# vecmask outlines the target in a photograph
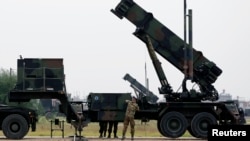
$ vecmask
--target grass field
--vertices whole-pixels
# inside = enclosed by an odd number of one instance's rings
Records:
[[[162,137],[157,128],[157,121],[153,120],[145,124],[141,124],[140,120],[136,120],[135,132],[135,136],[138,137]],[[47,120],[43,117],[41,117],[38,122],[37,125],[37,129],[35,132],[31,132],[31,131],[26,135],[28,136],[50,136],[51,134],[51,122]],[[89,123],[87,127],[83,128],[83,130],[82,135],[86,137],[98,137],[99,135],[99,125],[100,124],[92,122],[94,123]],[[74,127],[73,127],[69,124],[65,122],[64,123],[64,136],[73,136],[75,132],[74,131]],[[120,138],[123,127],[123,123],[119,123],[118,126],[118,133],[117,133]],[[62,136],[62,132],[60,130],[56,130],[52,132],[53,137],[54,136]],[[59,129],[59,126],[54,124],[52,126],[53,129]],[[127,136],[130,136],[130,127],[128,127]],[[190,135],[187,131],[184,135],[185,137],[189,137]],[[250,124],[250,118],[247,119],[248,124]],[[0,136],[3,136],[2,132],[0,132]],[[66,121],[64,119],[60,119],[62,122],[62,120]],[[113,138],[113,133],[112,136]]]
[[[161,135],[158,131],[156,121],[151,121],[145,124],[141,125],[141,122],[138,120],[136,120],[135,132],[136,136],[141,137],[161,137]],[[28,136],[50,136],[51,132],[51,123],[48,121],[44,119],[40,119],[37,125],[37,131],[35,132],[30,132],[29,131]],[[89,123],[87,127],[83,128],[83,130],[82,135],[87,137],[88,136],[94,136],[99,137],[99,123],[98,123],[92,122],[94,123]],[[67,136],[71,136],[75,134],[74,127],[73,127],[69,124],[65,122],[64,125],[65,128],[63,129],[65,130],[64,135]],[[117,135],[120,136],[121,136],[123,127],[123,123],[119,123],[118,126],[118,130]],[[61,136],[62,134],[63,133],[59,130],[55,130],[57,131],[53,131],[53,136]],[[53,124],[52,127],[55,128],[59,128],[59,126]],[[127,133],[128,136],[130,132],[130,127],[129,126],[127,131],[128,135]],[[113,132],[112,135],[113,137]]]

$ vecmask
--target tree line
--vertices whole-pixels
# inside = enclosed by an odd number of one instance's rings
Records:
[[[6,69],[0,68],[0,104],[8,105],[13,106],[17,106],[21,107],[30,108],[36,110],[39,115],[41,115],[45,113],[43,106],[41,104],[40,100],[34,99],[33,99],[28,102],[9,102],[8,95],[9,92],[15,87],[17,80],[17,74],[11,69]]]

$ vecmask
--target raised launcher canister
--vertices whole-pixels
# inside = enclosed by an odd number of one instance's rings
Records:
[[[164,25],[154,17],[152,13],[148,12],[141,7],[135,2],[132,0],[121,0],[115,8],[116,9],[111,9],[111,12],[121,19],[125,18],[129,21],[136,26],[136,30],[133,34],[146,44],[148,44],[147,40],[144,35],[148,35],[150,37],[154,51],[158,53],[162,57],[165,59],[183,73],[185,73],[185,69],[186,65],[184,65],[185,60],[184,55],[184,44],[188,48],[193,49],[189,53],[193,55],[187,55],[188,66],[192,67],[193,74],[192,75],[192,82],[196,83],[199,86],[201,93],[197,93],[195,97],[199,97],[200,100],[205,101],[205,100],[214,101],[218,99],[218,91],[214,88],[213,84],[217,79],[221,75],[222,71],[216,64],[204,56],[202,52],[197,50],[186,43],[177,35],[166,26]],[[161,88],[160,94],[170,95],[168,89]],[[193,99],[191,98],[186,101],[197,101],[197,98]],[[184,99],[180,98],[181,102]],[[169,100],[173,99],[166,99]]]
[[[156,103],[157,103],[158,98],[159,100],[158,96],[151,91],[140,83],[134,78],[129,74],[127,72],[123,78],[124,80],[129,82],[131,87],[133,88],[136,94],[140,101],[141,100],[144,104],[144,102],[148,103],[147,102],[155,104]]]
[[[131,93],[90,93],[88,96],[88,118],[92,121],[90,122],[109,121],[116,121],[121,122],[124,120],[127,104],[125,101],[126,100],[131,100]]]

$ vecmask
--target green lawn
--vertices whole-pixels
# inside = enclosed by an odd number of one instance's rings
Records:
[[[136,120],[135,133],[136,136],[141,137],[161,137],[161,135],[158,131],[156,121],[151,121],[146,124],[141,125],[141,122],[138,120]],[[37,131],[35,132],[30,132],[29,131],[28,136],[50,136],[51,132],[51,124],[50,122],[45,120],[46,119],[43,119],[39,121],[37,125]],[[82,131],[83,136],[94,136],[98,137],[99,135],[99,123],[98,123],[92,122],[94,123],[89,123],[87,127],[83,128],[83,133]],[[74,127],[73,127],[69,124],[65,122],[64,124],[65,130],[64,135],[66,136],[70,136],[74,135]],[[123,127],[123,123],[119,123],[118,126],[118,136],[121,136]],[[62,134],[63,133],[59,130],[55,130],[57,131],[53,131],[53,136],[61,136]],[[52,127],[55,128],[59,129],[59,126],[53,124]],[[127,134],[128,135],[130,135],[130,127],[128,127]]]

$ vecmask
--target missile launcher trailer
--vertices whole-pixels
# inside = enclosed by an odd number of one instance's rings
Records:
[[[135,25],[136,29],[134,35],[146,44],[147,48],[149,54],[158,77],[161,84],[161,88],[159,88],[159,93],[164,95],[166,102],[162,103],[159,103],[158,107],[153,110],[150,110],[151,114],[147,114],[149,119],[154,119],[158,121],[158,130],[163,136],[175,138],[180,137],[188,130],[192,136],[199,138],[207,138],[208,126],[218,124],[224,124],[228,125],[233,124],[243,124],[244,114],[240,112],[239,108],[236,102],[232,101],[222,102],[218,102],[218,93],[213,84],[221,74],[222,70],[213,62],[204,56],[202,52],[195,49],[189,44],[185,42],[172,31],[157,20],[154,17],[152,13],[146,11],[132,0],[121,0],[115,8],[110,11],[121,19],[125,18]],[[156,52],[179,70],[185,76],[182,82],[182,92],[173,92],[172,88],[166,77],[160,62],[157,57]],[[190,79],[192,83],[199,86],[199,90],[192,89],[188,90],[186,87],[186,81]]]

